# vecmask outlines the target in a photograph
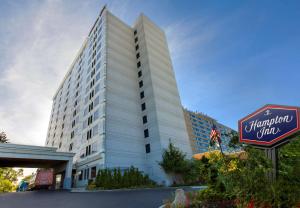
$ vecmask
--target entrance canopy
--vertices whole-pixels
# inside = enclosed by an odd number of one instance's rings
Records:
[[[55,173],[63,171],[65,172],[64,186],[65,190],[71,188],[71,183],[72,165],[74,153],[64,152],[57,152],[56,148],[50,147],[38,146],[24,145],[5,143],[0,143],[0,167],[16,167],[39,168],[53,168]]]

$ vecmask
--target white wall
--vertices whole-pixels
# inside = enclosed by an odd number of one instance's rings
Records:
[[[139,96],[137,78],[137,72],[135,56],[135,51],[133,41],[133,33],[132,29],[113,16],[111,13],[107,12],[107,71],[106,94],[106,162],[105,160],[106,167],[129,167],[132,165],[139,168],[141,170],[145,170],[145,152],[141,122]]]

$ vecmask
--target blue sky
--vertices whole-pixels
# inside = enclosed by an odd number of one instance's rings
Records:
[[[58,86],[80,47],[102,6],[107,2],[110,11],[130,25],[134,22],[138,15],[143,12],[166,32],[167,37],[182,103],[187,108],[205,113],[215,118],[219,121],[235,129],[237,128],[237,120],[267,103],[299,106],[300,95],[299,91],[300,87],[300,1],[207,1],[164,1],[118,0],[112,1],[90,0],[53,0],[49,1],[37,0],[0,0],[0,131],[6,131],[12,142],[42,145],[45,140],[51,108],[51,100]]]

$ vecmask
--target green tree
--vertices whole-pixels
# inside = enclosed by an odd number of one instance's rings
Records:
[[[8,140],[5,132],[1,132],[0,135],[0,143],[8,143]]]
[[[0,192],[9,192],[13,190],[14,186],[13,184],[17,182],[19,177],[23,176],[23,169],[20,169],[16,170],[12,168],[0,168]]]
[[[17,181],[17,177],[22,173],[14,170],[15,169],[9,168],[0,168],[0,192],[8,192],[12,191],[14,187],[13,182],[15,182]],[[0,143],[8,143],[8,140],[6,135],[5,132],[1,132],[0,135]]]
[[[170,142],[168,148],[163,151],[162,160],[159,164],[164,170],[165,172],[171,176],[174,184],[181,184],[184,182],[183,179],[183,175],[188,169],[188,162],[186,158],[186,156],[180,149],[176,147]]]
[[[294,204],[300,203],[300,136],[297,136],[290,140],[290,143],[286,145],[279,149],[278,159],[279,163],[279,168],[277,181],[274,183],[272,188],[274,197],[274,204],[279,207],[292,207],[296,205]]]

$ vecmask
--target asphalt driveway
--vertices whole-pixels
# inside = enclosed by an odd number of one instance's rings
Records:
[[[70,208],[109,208],[113,207],[132,208],[136,208],[140,207],[145,208],[156,208],[162,205],[163,200],[167,199],[171,197],[175,190],[176,189],[164,188],[159,189],[130,190],[122,190],[108,191],[88,193],[73,193],[65,191],[37,191],[18,193],[9,193],[0,195],[0,208]]]

